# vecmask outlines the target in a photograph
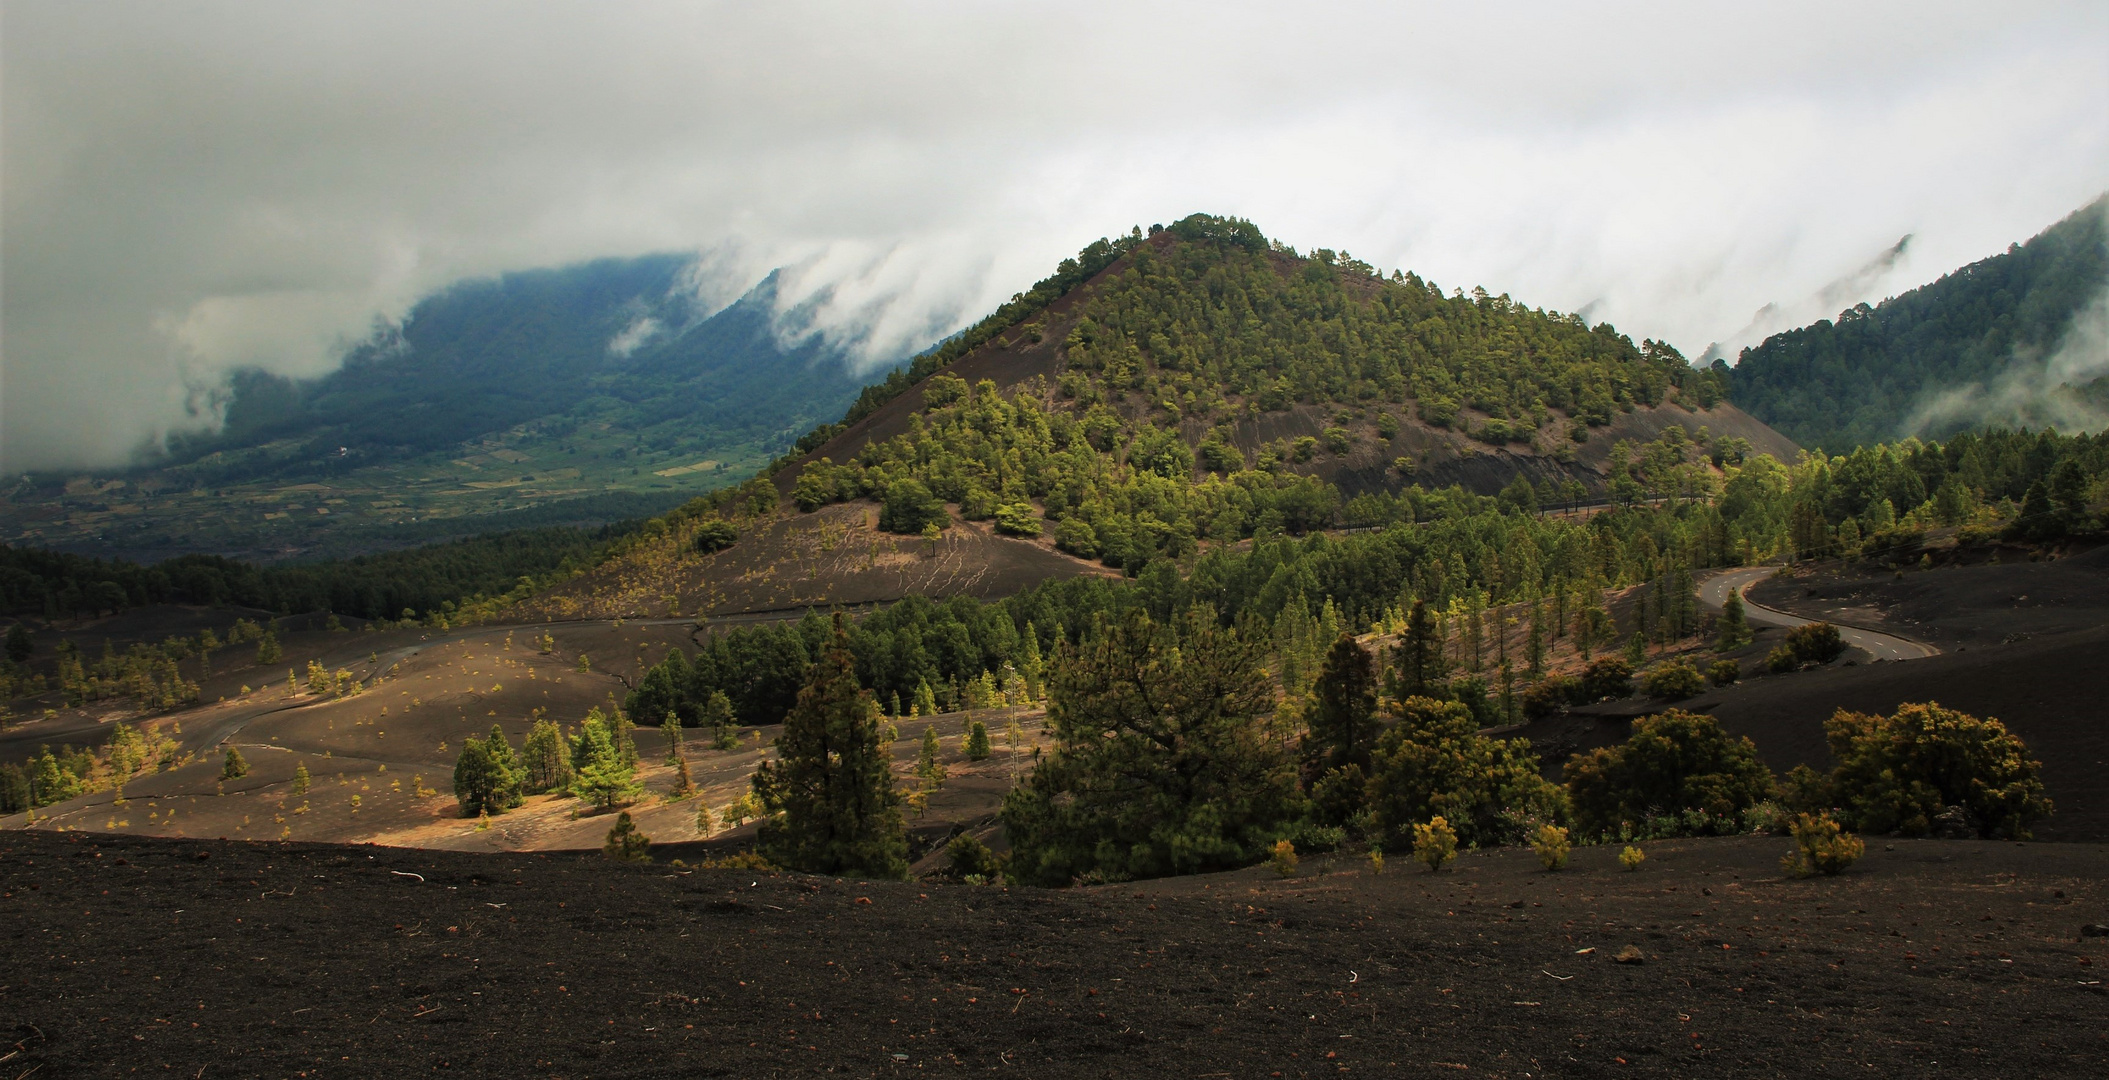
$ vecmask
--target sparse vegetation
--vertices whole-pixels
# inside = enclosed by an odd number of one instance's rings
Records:
[[[1557,871],[1566,868],[1571,848],[1568,829],[1547,823],[1539,826],[1534,836],[1532,844],[1533,850],[1546,870]]]

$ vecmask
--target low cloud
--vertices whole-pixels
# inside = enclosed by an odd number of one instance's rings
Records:
[[[2109,427],[2109,386],[2096,382],[2109,377],[2109,286],[2079,311],[2049,355],[2016,355],[1996,380],[1929,393],[1907,420],[1900,435],[1921,434],[1940,435],[1978,423],[2039,429],[2049,426],[2067,433],[2099,432]]]
[[[1758,20],[1742,10],[1631,3],[1592,8],[1352,4],[1281,15],[1273,6],[1072,5],[1059,20],[1023,7],[963,3],[880,9],[851,4],[113,3],[13,0],[0,10],[0,286],[0,463],[10,468],[112,465],[171,429],[212,425],[216,390],[238,366],[313,376],[430,291],[468,277],[649,251],[697,254],[683,287],[708,315],[778,269],[779,335],[823,338],[867,366],[903,355],[971,322],[1094,238],[1201,210],[1244,216],[1296,246],[1343,248],[1370,262],[1615,323],[1697,353],[1779,297],[1809,297],[1816,317],[1917,284],[2036,232],[2109,185],[2109,13],[2099,5],[1780,4]],[[640,323],[608,343],[617,352],[646,340]]]

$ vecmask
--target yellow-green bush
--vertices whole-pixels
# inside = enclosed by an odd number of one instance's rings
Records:
[[[1547,871],[1558,871],[1566,866],[1571,848],[1567,829],[1549,824],[1542,824],[1537,831],[1531,846]]]
[[[1835,875],[1860,858],[1864,851],[1864,842],[1854,835],[1844,832],[1838,822],[1829,817],[1800,814],[1790,828],[1797,847],[1781,860],[1785,871],[1799,877],[1807,877],[1817,873]]]
[[[1413,852],[1415,859],[1427,866],[1431,871],[1436,871],[1455,858],[1458,842],[1457,835],[1443,816],[1436,816],[1427,823],[1413,826],[1414,841]]]

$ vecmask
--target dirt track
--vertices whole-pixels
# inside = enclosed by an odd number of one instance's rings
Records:
[[[1924,841],[1871,844],[1869,858],[1839,879],[1782,879],[1777,838],[1658,842],[1639,873],[1617,871],[1607,848],[1580,849],[1569,872],[1545,874],[1526,850],[1470,854],[1443,874],[1312,861],[1287,882],[1262,870],[1088,890],[1014,890],[617,865],[595,858],[7,833],[0,843],[10,944],[0,965],[0,999],[14,1028],[8,1076],[373,1076],[446,1071],[475,1076],[899,1076],[950,1069],[1024,1076],[1970,1076],[2093,1077],[2109,1059],[2109,938],[2077,938],[2081,925],[2109,918],[2109,848]],[[1644,952],[1638,966],[1611,959],[1626,944]]]

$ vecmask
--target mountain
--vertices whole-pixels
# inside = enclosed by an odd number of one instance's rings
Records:
[[[764,476],[677,513],[599,568],[518,610],[526,618],[771,610],[929,594],[1005,595],[1043,577],[1126,571],[1254,537],[1420,521],[1479,508],[1475,494],[1533,508],[1610,496],[1622,501],[1689,490],[1716,466],[1757,452],[1792,461],[1797,445],[1722,399],[1719,375],[1692,367],[1671,347],[1477,290],[1468,295],[1404,273],[1385,278],[1350,256],[1321,248],[1307,256],[1268,240],[1250,222],[1196,215],[1169,227],[1096,243],[1030,292],[863,394],[841,423],[819,427]],[[733,550],[697,555],[688,545],[714,514],[738,518]]]
[[[1729,376],[1732,398],[1750,413],[1799,441],[1835,452],[1909,435],[1938,436],[1989,425],[2100,428],[2109,417],[2109,364],[2099,326],[2109,315],[2109,196],[2104,196],[2031,239],[1873,307],[1862,303],[1832,319],[1776,335],[1743,352]]]
[[[139,558],[203,551],[265,560],[357,552],[507,528],[596,522],[653,514],[751,472],[791,446],[796,436],[846,408],[862,386],[843,353],[817,335],[786,343],[776,334],[778,278],[772,274],[722,312],[700,309],[687,256],[658,255],[511,274],[458,284],[419,303],[402,322],[352,350],[338,371],[307,382],[249,370],[234,377],[220,431],[174,439],[161,459],[112,473],[33,476],[3,494],[0,534],[6,541]]]

